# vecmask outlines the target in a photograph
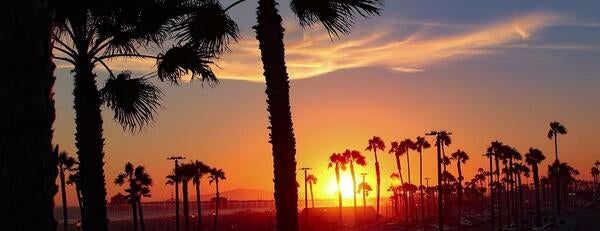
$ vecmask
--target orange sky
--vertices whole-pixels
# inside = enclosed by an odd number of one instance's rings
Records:
[[[559,11],[533,10],[487,18],[478,18],[476,24],[463,25],[459,20],[442,24],[425,21],[411,14],[401,18],[392,12],[373,20],[378,26],[362,21],[350,36],[332,40],[318,29],[303,30],[293,26],[294,20],[287,17],[287,60],[292,80],[291,99],[297,143],[297,167],[311,167],[320,181],[315,187],[317,197],[333,198],[334,171],[327,168],[328,155],[354,148],[367,156],[368,168],[357,168],[357,173],[368,172],[367,182],[374,184],[373,154],[364,150],[368,139],[374,135],[381,136],[388,146],[391,141],[419,136],[432,129],[446,129],[454,133],[450,153],[459,148],[472,156],[463,171],[466,179],[470,179],[477,168],[488,166],[482,155],[488,143],[496,139],[515,147],[523,153],[531,146],[541,148],[549,160],[553,159],[553,144],[546,136],[549,121],[558,120],[567,126],[569,134],[560,138],[561,159],[581,170],[581,178],[590,178],[588,173],[593,161],[600,158],[593,145],[599,140],[600,97],[597,61],[600,56],[597,44],[588,45],[579,40],[556,44],[553,39],[565,37],[564,25],[570,25],[572,17]],[[191,160],[201,160],[226,172],[227,180],[220,182],[222,191],[239,188],[272,190],[272,160],[268,138],[265,98],[256,41],[248,28],[242,28],[243,40],[218,62],[221,85],[215,88],[202,87],[198,81],[176,87],[161,83],[165,93],[162,109],[154,126],[137,135],[124,132],[112,119],[112,114],[104,109],[106,178],[109,197],[123,190],[112,183],[126,162],[145,165],[155,180],[151,200],[162,200],[171,197],[172,187],[164,185],[164,178],[174,166],[165,157],[174,154],[182,155]],[[58,62],[56,90],[57,117],[54,142],[74,155],[74,126],[72,104],[72,75],[68,66]],[[110,64],[116,70],[128,69],[138,73],[150,72],[155,61],[118,60]],[[382,192],[389,186],[389,175],[396,171],[395,160],[387,151],[379,154],[382,171]],[[435,179],[434,148],[424,151],[424,177]],[[418,154],[412,151],[410,158],[413,183],[418,183]],[[213,187],[206,182],[201,186],[204,193],[213,192]],[[69,204],[76,204],[73,189],[69,187]],[[98,69],[100,86],[106,73]],[[405,180],[407,176],[405,156],[402,160]],[[578,26],[585,36],[588,27]],[[387,5],[403,9],[395,2]],[[457,172],[454,165],[449,171]]]

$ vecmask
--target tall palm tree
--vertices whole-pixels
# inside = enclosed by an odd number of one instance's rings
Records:
[[[317,180],[319,180],[313,174],[309,174],[305,180],[306,180],[309,185],[310,192],[311,196],[311,204],[312,208],[314,208],[314,204],[313,189],[313,184],[317,184]]]
[[[270,142],[273,147],[274,177],[277,219],[277,230],[298,231],[297,204],[297,193],[295,172],[296,168],[295,159],[295,139],[291,114],[291,109],[289,97],[289,79],[285,63],[284,30],[281,17],[277,10],[278,0],[258,0],[257,15],[257,23],[254,27],[259,45],[266,83],[267,105],[270,122]],[[364,17],[379,14],[382,0],[333,0],[313,1],[291,0],[290,5],[292,10],[299,20],[301,26],[308,27],[318,23],[322,24],[329,34],[335,36],[349,33],[355,19],[357,15]],[[238,0],[233,5],[244,1]]]
[[[546,158],[540,150],[534,148],[530,148],[528,152],[525,155],[525,162],[530,165],[533,173],[534,183],[535,196],[536,204],[536,226],[541,228],[542,222],[542,218],[541,207],[542,205],[540,199],[540,182],[538,165]]]
[[[511,195],[512,199],[513,200],[510,200],[512,204],[512,211],[513,217],[516,222],[517,219],[517,213],[516,192],[515,187],[516,181],[513,176],[516,171],[517,171],[514,167],[513,161],[516,160],[520,161],[522,158],[520,152],[513,147],[508,147],[507,145],[505,156],[508,160],[507,173],[507,181],[510,185],[510,189],[511,193],[508,195]]]
[[[103,104],[114,111],[114,119],[126,129],[138,131],[153,121],[159,104],[161,92],[144,77],[134,78],[126,72],[116,76],[106,62],[112,59],[121,58],[149,59],[157,62],[156,75],[160,81],[167,81],[177,84],[181,76],[191,72],[192,78],[198,78],[213,83],[217,80],[211,69],[212,59],[220,53],[229,40],[237,38],[237,26],[226,14],[217,1],[207,0],[176,0],[172,1],[151,0],[145,1],[59,1],[56,5],[56,28],[53,33],[55,54],[53,58],[74,66],[74,102],[76,130],[75,136],[78,158],[80,162],[80,175],[85,217],[82,229],[106,231],[106,193],[103,166],[104,151],[103,122],[100,109]],[[97,85],[96,66],[101,66],[109,73],[104,89],[98,90]],[[159,54],[148,53],[150,47],[164,48],[166,44],[171,44],[168,49]]]
[[[422,227],[425,227],[425,214],[424,205],[423,178],[423,173],[422,168],[423,170],[422,154],[423,150],[431,147],[431,145],[425,138],[425,137],[418,136],[416,139],[415,144],[415,148],[417,152],[419,152],[419,179],[420,201],[420,205],[421,215]]]
[[[406,153],[407,153],[407,147],[402,142],[392,141],[391,144],[390,151],[389,149],[388,153],[393,153],[395,157],[398,173],[396,174],[396,178],[400,180],[400,182],[399,186],[405,185],[404,184],[404,182],[402,172],[400,157]],[[396,214],[399,214],[399,209],[400,192],[396,192],[399,190],[403,190],[405,188],[401,187],[395,187],[397,188],[393,188],[394,196],[394,202],[397,204],[395,210]],[[407,215],[405,218],[408,219]],[[408,209],[408,207],[405,208]],[[408,215],[408,210],[407,213]]]
[[[458,196],[458,217],[460,220],[461,216],[461,210],[463,189],[462,182],[464,178],[462,174],[461,164],[465,164],[469,159],[469,157],[467,153],[458,149],[457,151],[451,154],[452,158],[456,160],[458,173],[458,190],[457,188]],[[459,219],[458,225],[460,226],[460,221]]]
[[[183,201],[182,203],[184,220],[184,231],[190,231],[189,212],[189,188],[188,190],[189,183],[197,174],[197,169],[193,162],[188,163],[181,164],[181,165],[178,169],[181,176],[182,193]]]
[[[202,211],[201,207],[200,188],[201,178],[206,174],[210,173],[211,168],[207,165],[200,161],[197,160],[193,162],[193,163],[196,169],[196,173],[193,177],[192,181],[195,186],[196,200],[197,211],[198,217],[198,224],[199,230],[202,226]]]
[[[53,151],[52,142],[53,132],[52,127],[55,116],[53,89],[55,79],[53,75],[55,66],[51,59],[52,51],[51,32],[53,28],[54,4],[50,1],[28,0],[3,1],[0,11],[0,20],[4,22],[0,29],[0,48],[2,52],[0,59],[0,107],[2,111],[0,118],[0,179],[1,184],[0,191],[0,230],[55,230],[57,225],[54,216],[54,196],[57,192],[56,179],[58,172],[56,165],[58,153]]]
[[[59,178],[61,186],[62,203],[63,211],[63,226],[65,231],[69,230],[68,229],[68,221],[67,200],[66,196],[65,177],[65,172],[74,170],[75,165],[77,161],[66,152],[63,151],[59,153],[57,164],[58,162]]]
[[[495,230],[495,225],[494,221],[495,217],[494,215],[495,209],[495,203],[494,196],[495,192],[494,188],[493,171],[493,159],[494,153],[489,151],[483,156],[487,156],[489,160],[489,178],[490,198],[491,219],[491,223],[492,229],[490,230]]]
[[[523,193],[523,189],[522,184],[521,175],[523,175],[527,177],[529,176],[530,170],[527,166],[522,163],[514,163],[514,171],[517,177],[517,182],[519,194],[519,198],[520,206],[519,205],[520,211],[520,219],[519,226],[522,231],[524,229],[523,225],[524,217]]]
[[[179,185],[182,181],[182,175],[180,169],[179,171],[180,166],[176,161],[175,166],[173,173],[166,176],[167,181],[166,181],[165,185],[173,185],[175,188],[175,217],[174,215],[175,221],[175,231],[179,231],[180,216],[179,201]]]
[[[563,135],[567,134],[567,130],[566,127],[559,122],[555,121],[554,121],[549,124],[550,128],[546,136],[550,139],[554,139],[555,153],[555,162],[556,166],[560,166],[560,162],[558,156],[558,135]],[[560,214],[560,177],[556,177],[556,204],[557,214]]]
[[[121,186],[128,183],[128,188],[125,189],[126,195],[132,207],[133,217],[133,231],[137,230],[137,225],[138,211],[140,219],[141,230],[144,231],[145,229],[143,218],[143,214],[141,204],[141,197],[150,197],[150,187],[152,184],[152,179],[143,166],[137,166],[134,168],[133,164],[128,162],[125,166],[124,172],[118,174],[114,182],[117,185]]]
[[[409,153],[410,150],[415,150],[416,148],[415,142],[408,138],[400,142],[400,146],[403,146],[406,151],[407,166],[408,182],[409,185],[412,185],[411,180],[410,160]],[[408,197],[409,196],[408,206],[407,206],[409,213],[408,211],[407,217],[411,217],[414,213],[412,212],[414,203],[413,192],[409,191]]]
[[[354,163],[355,163],[360,166],[366,166],[366,162],[365,157],[359,151],[355,150],[350,151],[348,149],[342,154],[349,164],[353,183],[353,192],[354,206],[354,210],[356,210],[357,203],[356,202],[356,194],[357,188],[356,190],[357,185],[355,173],[354,168]]]
[[[348,163],[348,159],[343,156],[345,155],[338,153],[333,153],[333,154],[329,156],[329,159],[328,168],[334,168],[335,171],[338,195],[339,215],[339,225],[343,225],[342,216],[342,192],[341,188],[340,169],[345,172],[346,166]]]
[[[505,146],[502,142],[496,141],[492,141],[490,145],[487,149],[488,150],[486,151],[494,156],[495,164],[495,169],[496,179],[495,183],[493,182],[491,184],[495,186],[497,198],[498,216],[498,227],[502,227],[502,205],[501,201],[502,190],[502,186],[500,178],[500,169],[499,164],[505,148]]]
[[[224,180],[226,179],[224,171],[222,169],[212,168],[209,172],[209,182],[210,184],[215,183],[216,200],[214,201],[216,202],[215,207],[215,212],[213,228],[214,231],[217,231],[218,226],[219,206],[220,195],[219,192],[219,180]]]
[[[377,154],[377,150],[385,151],[385,144],[383,140],[379,137],[375,136],[373,136],[373,138],[368,140],[368,145],[366,149],[366,150],[373,151],[375,159],[376,181],[377,188],[376,191],[376,219],[379,219],[380,197],[380,187],[381,183],[379,162],[378,161]]]

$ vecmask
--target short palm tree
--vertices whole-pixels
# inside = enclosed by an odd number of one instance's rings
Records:
[[[125,189],[126,195],[132,207],[133,217],[133,231],[137,230],[137,223],[138,211],[140,219],[141,230],[144,231],[145,229],[143,218],[143,214],[141,204],[141,197],[150,197],[150,187],[152,184],[152,180],[150,176],[146,171],[144,167],[140,165],[134,168],[133,164],[128,162],[125,166],[124,171],[117,176],[114,182],[117,185],[121,186],[128,183],[128,188]]]
[[[68,229],[68,218],[67,203],[65,181],[65,171],[73,171],[77,161],[66,152],[63,151],[59,153],[57,164],[58,162],[59,178],[61,186],[62,203],[63,211],[63,222],[64,230],[67,231]]]
[[[55,29],[53,34],[55,54],[53,58],[72,65],[74,69],[74,102],[76,130],[75,134],[78,158],[80,162],[80,172],[84,209],[83,229],[91,231],[96,230],[107,231],[103,161],[104,153],[103,148],[104,142],[101,112],[102,103],[114,111],[114,119],[126,129],[137,131],[153,121],[158,107],[161,93],[159,89],[151,84],[146,77],[133,78],[128,72],[116,75],[106,61],[119,58],[149,59],[156,62],[156,72],[151,73],[161,80],[177,84],[185,74],[213,83],[217,80],[211,69],[212,60],[223,50],[229,40],[237,38],[237,28],[217,1],[207,0],[149,0],[145,1],[88,1],[59,1],[56,5]],[[100,66],[108,72],[107,81],[104,88],[99,90],[97,86],[96,66]],[[148,48],[161,48],[170,43],[168,49],[158,54],[152,54]]]
[[[79,183],[79,177],[78,168],[76,167],[74,167],[71,174],[68,177],[68,181],[67,179],[66,184],[71,185],[73,185],[75,189],[77,201],[78,203],[80,215],[80,218],[83,218],[82,214],[82,206],[83,208],[82,200],[81,191]]]
[[[363,216],[367,215],[366,214],[366,198],[368,195],[371,190],[372,192],[372,187],[366,182],[362,181],[358,186],[358,188],[357,192],[363,194]]]
[[[190,231],[189,212],[189,182],[194,179],[198,172],[196,167],[193,162],[188,163],[180,164],[182,165],[178,168],[179,172],[180,177],[181,175],[182,195],[183,199],[182,203],[184,220],[184,231]]]
[[[203,163],[203,162],[197,160],[193,162],[193,163],[196,169],[196,176],[195,174],[192,180],[192,181],[195,186],[196,200],[197,211],[198,217],[198,228],[202,227],[202,213],[201,204],[200,191],[200,187],[201,179],[204,175],[209,173],[211,168]]]
[[[172,174],[167,175],[166,177],[167,181],[166,181],[165,185],[173,185],[175,188],[175,199],[174,197],[175,203],[175,217],[174,215],[175,221],[175,231],[179,231],[180,214],[179,203],[179,183],[180,185],[182,179],[181,172],[179,169],[180,166],[176,163],[176,166]]]
[[[538,165],[546,158],[540,150],[534,148],[530,148],[528,152],[525,155],[525,162],[531,166],[532,174],[533,172],[534,185],[536,205],[536,226],[540,228],[542,224],[541,209],[542,205],[540,199],[540,185],[539,170]]]
[[[600,173],[600,170],[595,166],[591,168],[591,172],[590,172],[593,178],[593,186],[594,198],[598,197],[598,177]]]
[[[458,176],[458,190],[457,188],[458,196],[458,218],[460,219],[461,217],[461,210],[463,191],[462,180],[463,182],[464,178],[462,174],[461,164],[465,164],[469,159],[469,157],[467,153],[459,149],[455,152],[451,154],[451,157],[455,160],[457,164]],[[460,227],[460,221],[458,223]]]
[[[338,193],[339,217],[339,225],[343,225],[342,216],[342,192],[341,188],[340,169],[343,171],[347,170],[346,169],[346,165],[348,164],[348,159],[343,156],[345,155],[338,153],[333,153],[333,154],[329,156],[329,159],[328,168],[334,168],[336,177],[337,189]]]
[[[213,231],[217,231],[218,225],[219,207],[220,197],[219,186],[219,182],[220,180],[224,180],[226,179],[224,171],[222,169],[212,168],[209,172],[209,182],[210,184],[215,183],[216,200],[214,201],[216,202],[215,207],[215,213],[213,227]]]
[[[354,205],[354,209],[355,211],[357,206],[356,199],[356,194],[357,188],[356,190],[357,185],[355,173],[354,168],[354,163],[355,163],[360,166],[366,166],[366,162],[365,157],[359,151],[355,150],[349,151],[351,150],[344,150],[346,151],[342,154],[344,158],[346,158],[347,162],[349,165],[353,183],[353,193]]]
[[[555,153],[555,162],[557,166],[560,166],[560,162],[558,156],[558,135],[563,135],[567,134],[567,130],[565,126],[560,123],[556,121],[554,121],[549,124],[550,128],[546,136],[550,139],[554,139]],[[557,214],[560,214],[560,177],[556,177],[556,204]]]
[[[375,136],[373,136],[373,138],[368,140],[368,145],[366,149],[366,150],[373,151],[375,159],[376,181],[377,188],[376,191],[377,196],[376,199],[376,218],[377,220],[379,216],[380,198],[380,184],[381,186],[380,169],[379,164],[377,156],[377,150],[385,151],[385,144],[383,140],[379,137]]]
[[[423,188],[424,190],[423,181],[423,171],[422,153],[424,149],[427,149],[431,147],[431,145],[425,138],[425,137],[418,136],[416,139],[415,144],[415,148],[416,150],[419,154],[419,167],[420,165],[419,174],[419,179],[420,201],[420,205],[422,226],[425,227],[424,219],[425,219],[424,199],[424,195]]]
[[[314,204],[313,189],[313,185],[316,184],[318,179],[313,174],[309,174],[305,180],[309,185],[310,192],[311,196],[311,204],[312,208],[314,208]]]

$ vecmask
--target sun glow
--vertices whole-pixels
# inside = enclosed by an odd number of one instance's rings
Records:
[[[345,199],[352,199],[353,197],[353,184],[351,174],[340,171],[340,185],[342,193],[342,198]],[[337,199],[338,194],[337,196],[338,190],[335,175],[333,175],[330,179],[328,185],[328,196]],[[359,183],[358,181],[357,184]]]

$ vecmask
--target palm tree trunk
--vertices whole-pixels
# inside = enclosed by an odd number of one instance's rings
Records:
[[[357,220],[357,216],[356,211],[357,207],[356,196],[357,191],[356,186],[356,181],[355,174],[353,166],[353,162],[351,160],[350,164],[350,168],[352,177],[353,185],[353,193],[354,211],[354,215],[355,223]]]
[[[407,204],[408,208],[408,212],[407,217],[410,216],[412,220],[413,210],[413,195],[412,190],[409,190],[408,193],[408,202]],[[407,161],[408,179],[408,180],[409,185],[413,185],[411,184],[411,180],[410,161],[408,148],[406,153]]]
[[[138,206],[140,222],[141,231],[145,231],[145,227],[143,213],[141,202],[140,198],[138,198],[137,204]]]
[[[461,161],[459,157],[457,160],[458,177],[459,176],[458,180],[459,180],[458,190],[457,194],[458,193],[458,227],[459,231],[461,226],[460,220],[461,218],[462,200],[462,180]]]
[[[420,164],[419,175],[420,182],[419,180],[420,199],[421,219],[423,230],[425,226],[425,215],[424,204],[423,199],[424,201],[423,188],[423,184],[422,179],[423,181],[422,165],[423,167],[422,160],[422,151],[423,150],[419,151],[419,160]]]
[[[197,184],[195,184],[196,198],[196,202],[198,218],[198,230],[201,230],[202,226],[202,211],[201,206],[200,189],[200,182],[199,180]]]
[[[100,105],[101,105],[99,93],[96,87],[95,75],[92,71],[93,67],[89,58],[85,57],[79,57],[75,70],[75,85],[73,93],[75,98],[74,102],[76,130],[75,137],[78,157],[80,161],[79,168],[81,186],[84,206],[83,211],[84,218],[83,229],[87,231],[107,231],[106,203],[106,193],[103,166],[103,159],[104,155],[103,148],[104,143]]]
[[[184,225],[184,229],[185,231],[189,231],[190,230],[189,217],[189,209],[188,190],[188,181],[184,180],[182,183],[182,189],[183,203],[183,207]]]
[[[272,146],[274,166],[274,192],[276,208],[277,230],[298,231],[297,205],[298,201],[296,182],[295,140],[291,115],[289,96],[289,86],[288,75],[286,70],[283,37],[282,17],[278,14],[275,0],[259,0],[257,11],[257,25],[253,28],[256,30],[267,87],[266,91],[269,116],[271,125],[270,142]]]
[[[62,204],[63,210],[63,225],[64,231],[67,231],[68,229],[68,216],[67,201],[66,194],[65,181],[64,168],[60,167],[59,168],[60,177],[59,177],[61,185]]]
[[[498,199],[498,204],[497,202],[498,210],[498,227],[502,228],[502,199],[501,201],[502,193],[502,186],[500,178],[499,159],[498,154],[497,152],[495,156],[496,176],[497,184],[495,185],[496,187]]]
[[[313,209],[314,207],[314,201],[313,192],[313,188],[312,181],[309,185],[310,189],[311,199],[311,205]]]
[[[3,53],[0,59],[0,116],[0,183],[0,230],[55,230],[57,225],[53,214],[54,204],[53,198],[57,191],[56,180],[58,173],[57,167],[57,154],[52,151],[52,126],[55,116],[53,93],[54,78],[53,73],[55,66],[51,59],[52,51],[51,34],[53,30],[53,11],[51,1],[39,0],[9,0],[3,2],[0,11],[0,20],[5,23],[0,28],[0,47]]]
[[[374,150],[375,161],[376,179],[377,188],[376,191],[376,220],[380,219],[379,218],[380,200],[380,182],[381,184],[380,172],[379,161],[378,163],[377,153],[376,149],[372,149]]]
[[[132,212],[133,224],[132,222],[133,227],[133,231],[137,231],[137,217],[138,219],[137,212],[137,204],[135,199],[134,198],[130,198],[131,202],[130,203],[132,207]]]
[[[520,207],[520,221],[519,225],[521,228],[521,230],[524,230],[523,224],[524,218],[524,211],[523,206],[524,208],[523,201],[523,192],[521,179],[521,175],[519,173],[517,178],[518,182],[519,195]]]
[[[338,200],[339,208],[338,206],[339,224],[340,226],[343,225],[342,214],[342,198],[341,183],[339,171],[339,167],[336,163],[335,170],[336,178],[338,193]]]
[[[558,151],[557,136],[558,136],[557,132],[554,132],[555,150],[556,164],[557,168],[555,169],[556,173],[556,204],[557,214],[560,215],[560,170],[560,162],[558,158]]]
[[[441,166],[442,162],[441,149],[441,144],[439,139],[438,137],[436,142],[437,150],[437,163],[438,183],[438,226],[440,231],[444,230],[443,227],[443,212],[442,197],[443,193],[442,186],[442,175]]]
[[[179,180],[174,180],[175,182],[175,223],[175,230],[178,231],[180,230],[180,225],[179,206]],[[176,166],[174,171],[175,173],[173,174],[177,174],[177,163],[174,165]]]
[[[495,210],[494,205],[495,201],[494,200],[494,185],[493,176],[492,157],[493,156],[489,155],[489,173],[490,195],[490,199],[491,217],[491,221],[492,231],[495,231],[495,227],[494,218],[495,220],[494,213]]]
[[[536,208],[536,227],[541,227],[542,223],[541,214],[541,209],[540,192],[540,188],[538,171],[538,167],[537,163],[532,164],[532,169],[534,180],[534,188],[535,192]]]
[[[219,182],[218,176],[215,181],[216,191],[216,198],[215,202],[216,202],[215,210],[215,214],[213,228],[214,226],[214,231],[217,231],[218,225],[219,207],[220,206],[219,201],[220,197],[219,193],[218,180]]]

